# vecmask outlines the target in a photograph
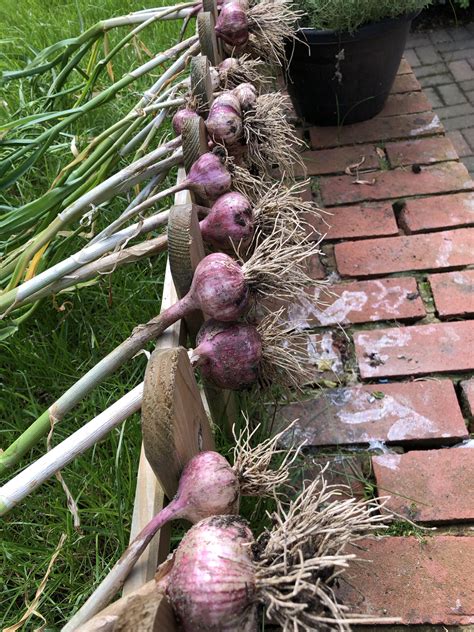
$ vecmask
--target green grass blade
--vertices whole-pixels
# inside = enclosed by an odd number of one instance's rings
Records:
[[[25,117],[4,123],[0,125],[0,131],[10,130],[17,128],[26,128],[36,124],[52,120],[73,114],[79,111],[77,108],[63,110],[30,115]],[[0,142],[0,146],[4,144],[3,138]],[[30,143],[35,141],[31,140]]]
[[[44,142],[45,143],[32,153],[29,158],[16,168],[9,170],[12,165],[12,161],[8,159],[4,160],[0,164],[0,173],[8,172],[5,177],[0,178],[0,189],[7,188],[11,186],[33,166],[45,153],[56,137],[52,136]],[[28,146],[22,148],[28,150]],[[23,150],[22,153],[26,153]]]
[[[9,81],[44,73],[60,63],[65,61],[81,44],[85,39],[85,34],[78,37],[69,38],[59,41],[49,46],[42,51],[28,64],[22,70],[12,71],[6,71],[1,74],[4,81]],[[63,52],[48,62],[45,61],[53,54],[59,51]]]
[[[99,41],[97,37],[86,42],[68,62],[55,79],[48,91],[48,95],[49,99],[46,103],[50,103],[55,92],[63,87],[72,71],[76,70],[80,71],[83,76],[83,74],[78,67],[79,63],[88,52],[91,47],[98,41]]]
[[[17,208],[10,208],[0,219],[0,239],[5,240],[11,235],[28,228],[47,212],[48,212],[66,198],[70,191],[74,190],[78,184],[77,182],[72,182],[67,185],[51,190],[36,200]]]

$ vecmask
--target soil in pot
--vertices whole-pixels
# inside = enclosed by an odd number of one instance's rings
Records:
[[[286,48],[289,61],[287,82],[289,93],[297,114],[308,123],[324,126],[350,124],[370,119],[382,110],[392,87],[401,59],[414,13],[401,17],[363,26],[353,34],[304,28],[298,31],[297,40]]]

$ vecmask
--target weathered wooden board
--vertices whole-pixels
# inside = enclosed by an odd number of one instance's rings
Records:
[[[151,519],[157,513],[162,509],[165,499],[163,490],[145,456],[144,446],[142,445],[139,464],[130,539],[132,540]],[[138,561],[123,588],[123,595],[131,593],[153,578],[158,564],[164,557],[159,558],[159,551],[163,548],[167,552],[169,548],[169,535],[168,530],[161,530],[153,539],[145,552]],[[182,325],[180,321],[170,327],[157,341],[157,349],[173,348],[179,346],[182,333]],[[166,270],[162,297],[161,312],[178,300],[172,279],[170,267],[168,262]]]
[[[161,510],[165,502],[165,496],[163,490],[146,458],[143,444],[142,443],[138,472],[130,538],[132,541],[154,515]],[[154,577],[158,563],[164,560],[169,550],[169,528],[163,528],[153,539],[138,561],[123,587],[123,596],[132,593]],[[164,332],[157,342],[156,349],[175,348],[185,339],[185,332],[182,322],[178,321]],[[161,312],[175,303],[179,299],[173,281],[169,261],[166,267],[161,306]],[[175,204],[181,204],[190,202],[189,192],[185,190],[175,194]],[[185,169],[180,169],[177,177],[178,183],[185,178]]]
[[[197,111],[202,117],[207,117],[213,98],[213,90],[211,77],[209,59],[205,56],[198,56],[191,59],[191,71],[190,75],[191,83],[191,88],[193,96],[196,101]]]
[[[182,297],[186,295],[191,285],[195,269],[205,254],[196,211],[194,205],[190,204],[174,205],[170,211],[168,227],[168,245],[169,259],[172,276],[178,297]],[[196,335],[204,321],[201,311],[195,311],[184,318],[191,345],[195,343]]]
[[[207,415],[205,411],[186,349],[182,347],[174,349],[156,350],[150,359],[145,376],[144,397],[142,407],[142,431],[147,459],[160,482],[167,497],[171,498],[175,495],[182,470],[188,461],[201,450],[214,450],[214,442]]]
[[[183,159],[186,171],[188,174],[195,161],[204,153],[208,151],[207,138],[207,133],[203,119],[200,117],[188,119],[184,123],[182,132],[183,144]],[[196,202],[203,203],[204,201],[196,198]]]
[[[127,631],[134,632],[177,632],[177,625],[171,607],[163,593],[153,579],[135,591],[128,594],[112,604],[95,616],[88,622],[79,628],[77,632],[123,632]]]
[[[200,12],[197,17],[197,23],[199,39],[201,47],[201,51],[203,55],[207,56],[210,62],[213,66],[217,66],[222,60],[220,52],[220,46],[218,43],[215,32],[215,19],[211,12]]]

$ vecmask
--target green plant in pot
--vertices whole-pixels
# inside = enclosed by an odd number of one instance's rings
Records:
[[[296,39],[287,44],[287,54],[289,61],[287,74],[288,90],[298,115],[309,123],[320,125],[341,125],[359,122],[373,117],[382,110],[393,84],[401,59],[412,20],[421,9],[430,4],[429,0],[296,0],[294,4],[305,12]]]

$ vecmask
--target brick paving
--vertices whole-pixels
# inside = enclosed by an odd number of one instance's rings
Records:
[[[474,154],[474,43],[467,28],[460,31],[447,31],[413,36],[385,110],[373,120],[341,128],[308,128],[301,133],[309,146],[304,158],[312,182],[304,197],[314,197],[325,210],[320,219],[311,219],[315,236],[323,234],[320,257],[311,262],[312,279],[327,281],[309,288],[299,304],[284,305],[289,321],[307,335],[307,348],[318,387],[309,391],[303,401],[288,404],[276,412],[275,431],[287,426],[289,421],[298,420],[285,440],[287,445],[304,439],[308,448],[305,476],[326,464],[328,480],[358,498],[373,494],[388,497],[387,509],[397,513],[399,522],[388,537],[366,539],[354,551],[358,558],[339,581],[337,592],[353,613],[398,617],[403,625],[447,626],[474,625],[474,441],[469,437],[474,428],[474,183],[461,158],[471,167]],[[413,522],[437,526],[412,538]]]
[[[361,376],[366,379],[396,377],[411,377],[421,375],[474,371],[474,320],[424,324],[410,327],[400,327],[358,332],[355,336],[356,355]]]
[[[418,293],[418,288],[415,278],[394,278],[333,284],[308,289],[305,298],[300,301],[287,307],[286,318],[295,327],[300,329],[341,324],[351,324],[394,320],[401,321],[417,319],[427,315],[421,298]]]
[[[448,162],[435,165],[431,165],[417,171],[406,169],[400,169],[370,172],[364,179],[359,178],[356,186],[354,186],[354,176],[346,175],[338,175],[321,178],[320,183],[322,201],[327,206],[332,206],[363,201],[372,201],[386,199],[399,199],[401,190],[407,196],[474,189],[474,184],[464,166],[457,162]]]
[[[405,200],[399,218],[401,228],[408,234],[441,230],[452,227],[470,226],[474,224],[474,193],[458,193],[460,194],[442,195],[434,197],[413,198]]]
[[[398,446],[413,445],[441,446],[457,443],[469,437],[453,383],[449,380],[443,379],[436,382],[426,380],[415,382],[401,382],[386,384],[357,385],[333,389],[324,389],[316,398],[283,407],[280,422],[282,428],[290,421],[297,419],[296,432],[298,439],[304,439],[309,447],[355,445],[379,441]],[[292,437],[288,437],[288,443],[292,442]]]
[[[466,270],[430,275],[428,278],[438,314],[441,319],[450,317],[459,316],[465,317],[474,315],[474,292],[472,291],[474,287],[474,269]]]
[[[350,277],[363,277],[418,270],[435,270],[450,269],[474,264],[474,228],[462,228],[448,231],[376,239],[364,240],[363,244],[351,242],[338,243],[335,247],[335,254],[339,274]]]
[[[347,574],[347,582],[341,582],[339,596],[349,607],[351,611],[359,611],[380,617],[400,617],[403,625],[429,624],[442,624],[437,630],[446,630],[446,625],[474,625],[474,590],[471,571],[474,567],[474,537],[430,536],[422,539],[415,537],[395,537],[361,541],[352,552],[361,560],[352,564]]]
[[[466,413],[468,417],[472,420],[474,420],[474,378],[470,379],[462,382],[461,383],[462,394],[466,408]],[[474,428],[471,424],[471,431],[474,431]]]
[[[323,235],[323,241],[364,238],[374,236],[391,236],[398,235],[398,228],[391,202],[382,202],[362,205],[343,206],[332,208],[329,213],[317,218],[312,216],[309,220],[319,235]],[[474,220],[474,203],[473,206],[472,204]]]
[[[453,143],[459,155],[471,173],[474,174],[474,23],[455,29],[442,29],[431,32],[413,33],[409,36],[405,55],[424,91],[447,130],[447,135]]]
[[[474,479],[472,475],[474,468],[474,450],[466,448],[448,450],[444,449],[417,451],[411,451],[404,454],[383,454],[372,459],[377,486],[381,494],[390,494],[385,508],[418,522],[431,524],[455,522],[472,522],[474,518]],[[457,493],[460,489],[467,491],[462,497]],[[433,476],[433,471],[437,471],[437,476]]]

